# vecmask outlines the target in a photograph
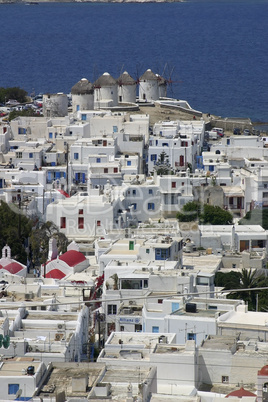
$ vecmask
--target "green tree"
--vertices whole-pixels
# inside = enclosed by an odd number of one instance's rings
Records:
[[[240,287],[240,281],[241,273],[237,271],[231,271],[226,273],[221,271],[217,271],[215,275],[215,280],[214,282],[216,287],[222,287],[227,290],[228,289],[236,289]]]
[[[18,87],[12,87],[6,88],[0,87],[0,103],[4,103],[8,101],[9,99],[13,99],[16,100],[21,103],[25,103],[27,100],[27,92],[24,90]]]
[[[10,121],[18,117],[19,116],[23,116],[38,117],[42,116],[42,115],[35,113],[35,112],[32,108],[28,108],[30,109],[20,111],[14,110],[9,113],[9,118],[8,116],[9,121]]]
[[[174,174],[174,171],[169,162],[169,160],[168,155],[164,152],[166,151],[162,151],[156,163],[155,164],[154,168],[156,171],[158,176],[159,175],[167,175]]]
[[[12,257],[25,265],[27,261],[27,255],[25,249],[25,245],[27,240],[30,235],[32,228],[32,222],[28,217],[24,216],[20,208],[20,205],[8,204],[2,201],[0,203],[0,247],[3,248],[7,244],[11,249]]]
[[[252,209],[254,210],[248,212],[239,222],[239,225],[248,225],[252,224],[256,225],[260,225],[266,230],[268,230],[268,208],[264,208],[262,209]]]
[[[196,201],[192,201],[184,205],[181,212],[177,213],[177,219],[182,222],[186,222],[193,221],[199,219],[199,221],[205,224],[220,225],[227,225],[232,224],[233,219],[232,214],[217,206],[212,206],[208,204],[203,205]]]
[[[233,220],[232,214],[229,212],[223,209],[218,206],[214,206],[207,204],[206,203],[203,207],[202,219],[204,224],[219,225],[228,225],[232,224]]]
[[[46,262],[48,257],[49,245],[49,240],[52,238],[56,238],[58,250],[59,253],[63,253],[67,251],[68,240],[64,234],[60,232],[57,226],[51,221],[45,222],[38,222],[38,223],[32,232],[30,238],[31,247],[32,247],[33,258],[36,262],[40,262],[42,264]]]
[[[227,298],[236,299],[241,299],[245,301],[248,305],[248,310],[256,310],[257,294],[261,295],[258,305],[258,310],[259,310],[267,306],[267,300],[268,299],[264,300],[264,294],[268,294],[266,290],[261,291],[259,290],[254,290],[254,288],[266,287],[268,285],[268,281],[263,274],[259,274],[258,270],[247,269],[243,268],[241,272],[239,272],[239,283],[234,282],[226,285],[225,289],[237,289],[228,295]],[[242,289],[250,289],[247,291],[242,291]]]
[[[189,222],[197,220],[197,219],[200,215],[201,204],[199,202],[195,201],[190,201],[183,206],[182,211],[183,212],[178,212],[176,216],[179,221],[182,222]]]

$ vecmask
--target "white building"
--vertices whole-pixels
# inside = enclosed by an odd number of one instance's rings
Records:
[[[125,71],[120,76],[117,80],[118,88],[118,102],[121,103],[135,103],[136,101],[136,95],[137,85],[135,80]]]
[[[72,98],[72,106],[74,115],[77,116],[77,111],[92,110],[94,107],[94,90],[93,85],[85,78],[83,78],[73,86],[71,90]]]
[[[93,85],[94,87],[94,109],[99,109],[113,107],[118,105],[118,88],[116,80],[108,73],[106,72],[96,80]]]
[[[68,115],[68,98],[66,94],[60,93],[56,93],[58,94],[44,94],[43,97],[43,115],[46,117],[63,117]]]

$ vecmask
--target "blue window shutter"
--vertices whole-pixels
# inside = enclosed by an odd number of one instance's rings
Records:
[[[85,183],[85,173],[82,173],[82,183]]]
[[[75,173],[75,180],[78,181],[79,181],[79,173]]]
[[[48,172],[47,178],[48,182],[52,181],[52,173],[50,172]]]
[[[159,327],[157,326],[153,326],[152,328],[152,332],[155,333],[159,333]]]
[[[55,177],[56,179],[60,179],[61,175],[61,172],[55,172]]]
[[[19,384],[8,384],[8,393],[9,395],[13,395],[17,393],[19,389]]]
[[[77,105],[76,110],[77,111],[81,110],[80,109],[80,105]]]
[[[179,309],[179,303],[175,302],[172,302],[172,312],[173,312]]]

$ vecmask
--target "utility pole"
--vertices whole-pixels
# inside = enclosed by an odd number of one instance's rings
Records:
[[[67,141],[66,148],[66,180],[67,182],[66,191],[69,195],[69,145]]]

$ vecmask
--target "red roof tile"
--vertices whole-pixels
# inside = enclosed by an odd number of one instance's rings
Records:
[[[68,251],[60,256],[59,255],[59,259],[65,262],[71,267],[73,267],[86,260],[85,256],[80,252],[75,250],[70,250]]]
[[[232,392],[225,396],[227,397],[224,398],[232,397],[230,396],[235,396],[239,398],[245,397],[249,396],[248,397],[252,396],[250,397],[256,397],[256,394],[253,393],[244,389],[242,386],[239,390],[232,391]]]

